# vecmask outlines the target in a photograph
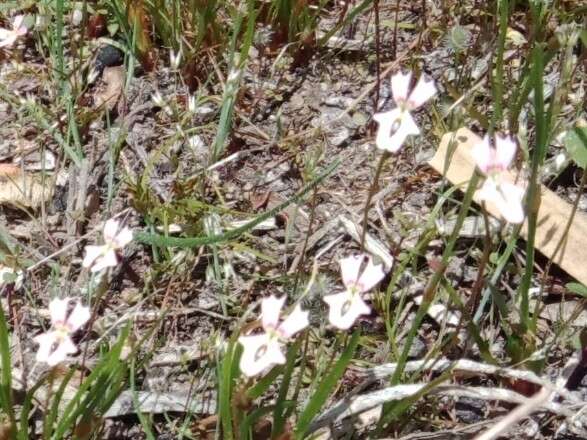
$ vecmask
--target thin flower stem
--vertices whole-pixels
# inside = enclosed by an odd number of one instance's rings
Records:
[[[473,285],[469,301],[469,307],[467,307],[468,313],[472,313],[475,311],[483,285],[485,270],[491,253],[492,247],[490,226],[490,222],[485,203],[483,203],[482,210],[485,228],[484,243],[483,253],[479,263],[477,279]]]
[[[294,284],[294,292],[297,292],[300,276],[306,259],[305,256],[309,239],[313,232],[313,227],[315,219],[316,207],[317,187],[314,187],[311,198],[309,219],[308,226],[303,246],[301,251],[301,255],[300,260],[298,264]]]
[[[368,215],[372,199],[378,188],[378,183],[384,164],[386,160],[390,154],[388,151],[384,151],[381,156],[370,188],[368,194],[364,210],[361,236],[360,247],[362,253],[364,250],[365,238],[368,225]]]

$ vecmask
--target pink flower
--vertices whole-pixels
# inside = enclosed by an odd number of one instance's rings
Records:
[[[37,361],[46,363],[51,366],[54,366],[65,360],[66,356],[77,352],[77,348],[69,336],[83,326],[90,319],[90,311],[88,307],[82,306],[78,301],[68,317],[67,314],[68,306],[70,298],[59,299],[57,298],[50,301],[49,308],[52,326],[49,331],[33,338],[39,345],[36,357]]]
[[[495,148],[491,147],[489,137],[486,135],[481,142],[473,146],[471,153],[478,167],[486,176],[484,183],[477,193],[479,200],[493,203],[505,220],[511,223],[521,223],[524,219],[524,211],[522,203],[525,191],[524,189],[508,181],[505,176],[506,172],[514,158],[517,146],[514,140],[508,137],[495,136]]]
[[[92,272],[100,271],[108,267],[115,267],[118,263],[117,250],[122,248],[132,241],[133,235],[132,231],[127,226],[121,229],[118,221],[114,219],[110,219],[105,223],[103,231],[105,245],[89,245],[85,247],[86,254],[81,265],[86,268],[91,267]]]
[[[368,315],[372,309],[361,299],[361,294],[366,292],[372,288],[383,279],[384,275],[383,265],[374,265],[370,256],[363,255],[350,256],[340,260],[341,274],[346,290],[341,293],[325,296],[324,300],[329,306],[329,320],[332,325],[343,330],[349,329],[360,315]],[[361,265],[366,258],[367,260],[364,269],[360,273]]]
[[[378,122],[379,126],[376,138],[376,144],[378,148],[392,152],[397,152],[401,147],[405,141],[408,135],[418,135],[420,131],[413,118],[410,112],[418,108],[435,95],[437,91],[433,81],[426,81],[422,75],[413,90],[409,93],[409,87],[412,75],[411,71],[406,74],[399,72],[391,77],[391,86],[394,100],[399,106],[387,112],[377,113],[372,117]]]
[[[24,15],[18,15],[13,18],[12,24],[12,29],[0,28],[0,47],[11,47],[16,41],[20,37],[26,35],[28,29],[23,25]]]
[[[306,328],[309,324],[307,311],[303,311],[298,303],[290,315],[279,324],[279,319],[286,297],[277,298],[273,295],[262,300],[261,309],[261,321],[264,332],[259,334],[238,337],[243,347],[243,352],[240,361],[240,369],[247,376],[252,377],[275,365],[284,364],[286,360],[280,346],[296,333]]]

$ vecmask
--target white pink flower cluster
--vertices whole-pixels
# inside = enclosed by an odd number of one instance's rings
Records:
[[[495,135],[495,147],[491,147],[489,137],[485,136],[483,140],[473,148],[472,155],[480,171],[485,174],[486,178],[482,186],[477,193],[479,200],[492,203],[500,213],[505,220],[511,223],[521,223],[524,219],[523,200],[525,189],[508,181],[506,173],[515,155],[516,149],[516,144],[512,138]],[[379,125],[376,137],[376,146],[380,149],[396,153],[401,147],[409,135],[417,135],[421,132],[410,112],[417,109],[434,96],[438,92],[433,81],[427,81],[421,76],[414,88],[410,91],[412,72],[405,74],[399,72],[391,77],[391,89],[397,107],[389,111],[375,114],[374,118]]]
[[[289,316],[279,324],[279,317],[285,302],[285,297],[279,298],[271,296],[262,300],[261,313],[262,333],[240,337],[239,341],[244,347],[240,362],[241,371],[247,376],[254,376],[275,365],[282,364],[286,361],[281,346],[295,334],[309,325],[308,314],[298,304]],[[477,193],[480,200],[493,203],[507,221],[513,223],[521,223],[524,218],[522,202],[525,190],[508,181],[505,174],[515,155],[516,143],[510,138],[497,135],[495,139],[495,147],[491,147],[489,137],[485,136],[482,142],[474,146],[472,153],[478,167],[487,177]],[[418,135],[420,131],[411,114],[436,94],[437,90],[433,82],[420,77],[415,86],[410,90],[412,74],[399,72],[391,78],[391,89],[397,107],[389,111],[375,114],[374,118],[379,125],[375,141],[378,148],[393,153],[399,151],[409,135]],[[371,309],[360,296],[375,286],[385,276],[382,266],[374,265],[370,257],[359,255],[345,258],[340,261],[342,279],[346,289],[339,293],[326,296],[324,300],[329,306],[329,323],[342,330],[348,330],[359,316],[369,314]]]
[[[240,369],[247,376],[251,377],[257,375],[275,365],[284,364],[286,360],[281,348],[294,335],[309,326],[308,312],[302,310],[300,304],[296,305],[293,311],[279,324],[279,319],[286,297],[277,298],[273,295],[262,300],[261,307],[261,321],[262,333],[239,337],[239,341],[243,347],[243,351],[240,361]],[[359,316],[368,315],[371,311],[370,307],[366,304],[361,295],[375,286],[385,275],[382,265],[375,265],[370,257],[362,255],[348,257],[340,260],[341,273],[345,290],[339,293],[325,296],[324,300],[329,306],[329,323],[338,329],[345,330],[350,328]]]
[[[40,345],[37,354],[37,361],[46,363],[50,366],[54,366],[64,361],[67,355],[75,353],[77,349],[70,336],[83,326],[88,320],[90,316],[89,308],[84,306],[78,301],[68,314],[69,304],[73,301],[70,297],[62,299],[53,299],[48,306],[52,325],[49,331],[33,338]],[[116,266],[118,262],[117,252],[133,240],[133,232],[127,227],[121,227],[118,221],[110,218],[105,224],[103,229],[104,245],[88,245],[85,249],[86,254],[81,265],[89,269],[93,272],[97,272],[107,268]]]

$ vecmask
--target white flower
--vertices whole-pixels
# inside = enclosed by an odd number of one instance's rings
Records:
[[[332,325],[343,330],[349,329],[360,315],[366,315],[370,313],[371,309],[361,298],[361,294],[366,292],[379,283],[384,276],[383,265],[374,265],[371,257],[364,255],[350,256],[340,260],[341,274],[346,290],[337,294],[324,296],[324,300],[329,306],[329,320]],[[366,258],[367,260],[364,269],[360,273],[361,265]]]
[[[524,189],[508,181],[505,174],[513,159],[517,148],[514,140],[508,137],[495,136],[495,148],[491,147],[489,137],[486,135],[481,142],[473,146],[471,153],[478,167],[486,176],[484,183],[477,193],[479,200],[493,203],[505,220],[511,223],[521,223],[524,219],[524,211],[522,203],[525,191]]]
[[[238,337],[243,347],[243,352],[240,361],[240,369],[247,376],[252,377],[277,364],[284,364],[286,360],[280,346],[296,333],[309,326],[308,312],[302,310],[298,303],[290,315],[279,324],[279,319],[286,297],[277,298],[273,295],[262,300],[261,309],[261,321],[264,332],[259,334]]]
[[[405,141],[408,135],[418,135],[420,131],[413,118],[410,112],[418,108],[435,95],[437,90],[432,80],[426,81],[422,75],[413,90],[409,93],[409,87],[412,75],[411,71],[406,74],[399,72],[391,77],[391,85],[393,97],[398,106],[388,112],[376,113],[373,117],[379,124],[378,131],[376,137],[376,144],[378,148],[392,152],[397,152],[401,147]]]
[[[24,15],[18,15],[13,18],[12,24],[12,29],[0,28],[0,47],[9,47],[13,45],[19,37],[26,35],[28,29],[23,25]]]
[[[40,345],[36,357],[37,361],[46,363],[50,366],[54,366],[65,360],[66,356],[77,352],[77,348],[69,336],[83,326],[90,319],[90,312],[89,308],[81,305],[78,301],[68,317],[67,311],[70,298],[58,299],[52,299],[49,308],[52,328],[47,332],[37,336],[33,339]]]
[[[97,272],[109,267],[115,267],[118,263],[117,250],[122,248],[132,241],[133,235],[132,230],[127,227],[120,229],[119,222],[114,219],[110,219],[105,223],[103,231],[105,245],[89,245],[85,247],[86,254],[81,265],[87,268],[91,267],[91,272]]]

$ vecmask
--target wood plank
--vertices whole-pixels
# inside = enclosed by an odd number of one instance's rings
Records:
[[[429,163],[436,171],[443,175],[454,185],[462,185],[463,190],[466,185],[475,169],[475,163],[471,155],[471,147],[482,139],[466,128],[462,128],[457,131],[445,134],[435,155]],[[572,211],[572,206],[557,195],[542,185],[538,215],[538,225],[536,233],[536,248],[547,257],[552,259],[553,255],[563,236],[567,223]],[[566,272],[580,282],[587,285],[587,213],[577,211],[565,240],[553,261]],[[487,208],[491,215],[500,218],[499,213],[490,203]],[[507,178],[514,183],[517,175],[513,172],[508,172]],[[521,232],[522,237],[527,238],[527,224],[525,223]],[[446,164],[449,152],[453,154],[446,168]],[[476,202],[480,201],[475,197]]]

